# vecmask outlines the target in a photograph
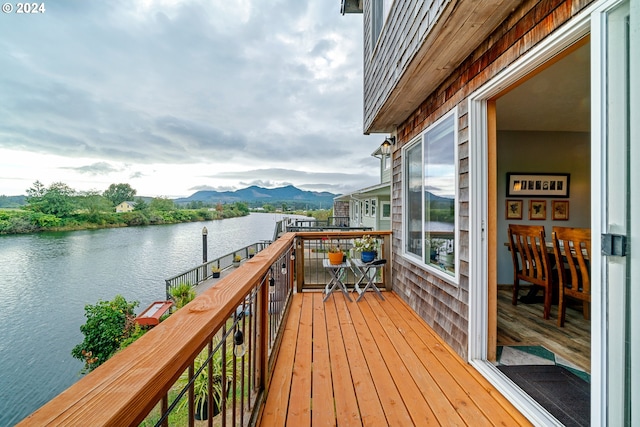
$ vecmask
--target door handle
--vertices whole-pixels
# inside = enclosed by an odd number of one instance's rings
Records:
[[[606,233],[602,235],[602,246],[602,254],[606,256],[619,256],[623,257],[626,256],[626,237],[625,235]]]

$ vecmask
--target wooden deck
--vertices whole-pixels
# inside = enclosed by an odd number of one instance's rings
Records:
[[[342,294],[335,293],[323,304],[323,294],[316,292],[295,294],[261,421],[262,426],[420,426],[435,425],[458,426],[508,426],[531,425],[502,395],[452,350],[393,292],[386,292],[384,302],[369,292],[359,303],[348,302]]]

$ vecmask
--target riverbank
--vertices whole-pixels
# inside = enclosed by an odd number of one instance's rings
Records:
[[[149,225],[161,225],[235,218],[249,215],[249,209],[240,203],[239,204],[225,205],[218,209],[210,209],[204,208],[192,209],[154,210],[147,209],[121,213],[109,212],[79,212],[61,218],[54,215],[19,209],[0,209],[0,234],[4,235],[70,231],[105,229]]]

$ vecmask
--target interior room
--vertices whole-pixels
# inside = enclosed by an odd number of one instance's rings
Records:
[[[584,380],[584,384],[570,384],[571,390],[581,387],[588,400],[590,373],[590,320],[584,318],[582,301],[568,302],[564,327],[558,327],[557,295],[554,295],[548,320],[543,319],[543,302],[542,292],[528,294],[529,285],[522,281],[517,305],[512,305],[512,292],[514,279],[514,266],[509,246],[508,224],[544,226],[546,242],[552,242],[552,227],[591,228],[590,165],[590,45],[588,40],[583,40],[534,72],[496,99],[497,145],[497,244],[496,257],[498,289],[497,344],[497,365],[561,365]],[[521,387],[566,425],[575,425],[570,418],[579,418],[580,414],[567,414],[567,408],[556,408],[559,412],[555,413],[538,399],[543,398]],[[541,183],[535,186],[539,175]],[[534,187],[528,191],[531,180]],[[518,383],[511,374],[505,374]],[[563,191],[557,191],[556,185]]]

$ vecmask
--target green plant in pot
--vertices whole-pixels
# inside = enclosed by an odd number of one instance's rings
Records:
[[[221,273],[221,270],[219,266],[215,265],[211,267],[212,277],[215,278],[219,278]]]
[[[169,292],[171,297],[174,301],[177,309],[182,308],[196,297],[196,293],[190,283],[186,282],[182,282],[176,286],[172,287]]]
[[[242,257],[240,255],[236,254],[233,259],[233,265],[234,267],[238,267],[240,264],[242,260]]]
[[[377,254],[378,240],[370,235],[363,235],[362,238],[356,239],[354,242],[354,247],[357,251],[361,253],[361,260],[364,262],[370,262],[374,260]]]
[[[226,366],[223,370],[223,350],[222,346],[211,355],[212,371],[212,384],[213,412],[212,416],[216,416],[220,411],[223,392],[223,381],[227,382],[224,385],[227,396],[230,394],[233,382],[233,342],[227,342],[226,349]],[[208,389],[208,349],[204,348],[196,357],[194,361],[194,375],[202,367],[202,371],[196,376],[193,383],[194,391],[194,405],[195,419],[202,420],[208,419],[209,412]],[[175,384],[181,389],[187,387],[189,380],[189,373],[187,369],[181,376]],[[185,395],[181,401],[177,409],[180,411],[186,407],[188,400]],[[214,348],[219,344],[219,339],[214,338],[213,346]]]

